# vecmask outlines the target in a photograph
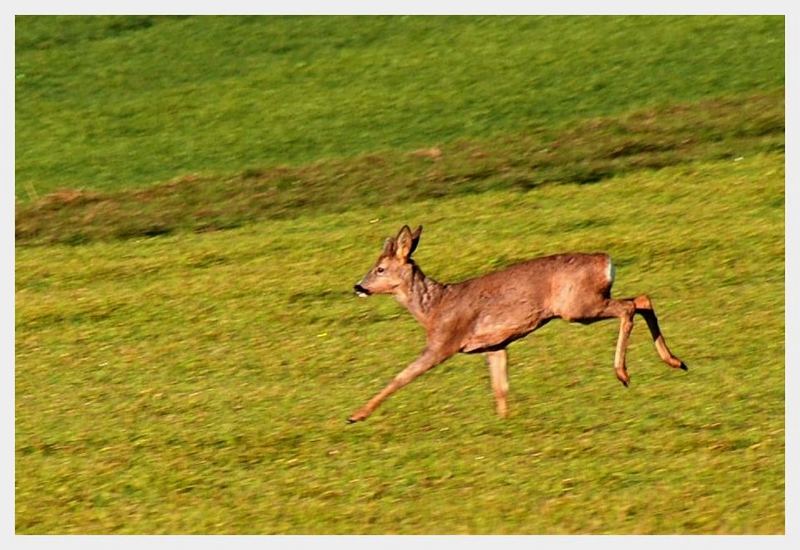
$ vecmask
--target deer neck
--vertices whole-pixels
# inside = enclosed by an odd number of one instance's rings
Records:
[[[427,326],[427,321],[441,298],[446,286],[425,275],[417,265],[413,264],[410,282],[402,287],[395,293],[395,297],[398,302],[409,310],[409,311],[422,325]]]

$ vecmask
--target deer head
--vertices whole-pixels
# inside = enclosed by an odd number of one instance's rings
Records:
[[[374,266],[367,273],[353,288],[359,297],[366,297],[372,294],[394,294],[400,289],[405,288],[410,284],[413,271],[413,263],[410,257],[417,247],[422,229],[422,225],[412,232],[408,226],[404,225],[395,238],[390,237],[386,239],[382,250]]]

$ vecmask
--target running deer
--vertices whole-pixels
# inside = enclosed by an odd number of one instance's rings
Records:
[[[497,414],[506,417],[508,384],[506,347],[512,342],[525,336],[555,318],[586,324],[613,318],[621,320],[614,362],[616,377],[627,387],[630,380],[626,367],[625,357],[635,313],[645,318],[660,358],[670,367],[688,370],[686,365],[670,351],[661,333],[651,300],[645,295],[624,299],[613,299],[610,295],[616,269],[606,253],[564,253],[533,259],[475,278],[454,284],[442,284],[426,276],[410,257],[419,243],[422,226],[413,231],[404,225],[396,237],[387,239],[375,265],[354,288],[359,297],[375,294],[392,294],[423,326],[427,333],[427,343],[419,357],[403,370],[381,391],[347,419],[351,423],[366,419],[386,398],[419,376],[457,353],[484,353],[489,367]]]

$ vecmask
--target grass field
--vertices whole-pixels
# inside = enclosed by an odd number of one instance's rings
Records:
[[[26,201],[62,187],[110,191],[149,184],[196,172],[228,173],[283,164],[294,165],[385,150],[409,150],[465,139],[479,139],[648,107],[703,98],[771,90],[783,87],[783,17],[406,17],[134,18],[16,17],[16,197]]]
[[[785,531],[783,24],[782,18],[448,18],[432,31],[430,18],[353,19],[17,18],[17,182],[15,282],[15,528],[17,533],[167,533],[776,534]],[[366,422],[349,426],[344,419],[419,354],[425,337],[413,318],[387,296],[358,301],[350,289],[375,260],[383,240],[406,223],[426,226],[415,258],[429,276],[454,282],[533,256],[567,250],[608,251],[618,267],[614,295],[650,294],[671,349],[689,365],[689,372],[668,370],[657,357],[644,324],[637,317],[628,358],[631,388],[619,385],[612,368],[618,325],[613,321],[583,327],[556,321],[510,347],[510,418],[496,419],[487,366],[479,356],[456,356],[394,395]],[[258,94],[285,98],[265,110]],[[267,52],[260,48],[266,31],[276,38]],[[109,62],[124,50],[125,63]]]

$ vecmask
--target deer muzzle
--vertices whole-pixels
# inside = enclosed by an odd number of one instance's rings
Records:
[[[357,284],[353,287],[355,292],[359,297],[364,298],[368,297],[371,293],[370,291],[359,284]]]

